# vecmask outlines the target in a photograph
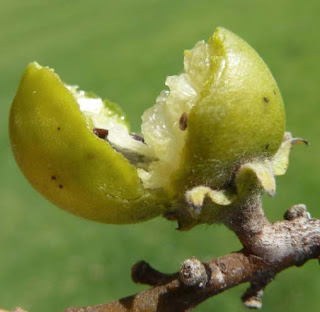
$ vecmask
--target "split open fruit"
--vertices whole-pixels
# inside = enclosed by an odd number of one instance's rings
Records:
[[[59,207],[86,218],[107,223],[128,223],[142,221],[161,214],[173,213],[188,206],[202,206],[204,197],[212,198],[212,208],[229,205],[240,193],[235,178],[241,167],[249,163],[267,164],[273,177],[274,159],[283,140],[285,125],[285,112],[280,92],[269,69],[260,57],[247,43],[231,32],[223,28],[218,28],[208,42],[198,42],[192,50],[185,52],[183,74],[167,77],[166,84],[170,89],[160,93],[155,105],[147,110],[142,117],[142,136],[131,133],[125,116],[116,105],[84,92],[75,87],[64,84],[53,70],[35,63],[29,64],[24,74],[12,106],[10,117],[10,134],[13,151],[19,166],[32,185],[42,194]],[[214,214],[207,213],[204,218],[200,211],[190,216],[200,222],[213,222]]]

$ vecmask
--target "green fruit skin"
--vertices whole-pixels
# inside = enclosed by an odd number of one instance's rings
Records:
[[[81,112],[75,99],[56,74],[50,69],[31,62],[25,71],[11,109],[9,126],[12,149],[19,167],[35,189],[56,205],[70,212],[88,219],[109,223],[128,223],[139,222],[153,217],[162,213],[163,208],[158,195],[145,191],[141,185],[136,169],[120,154],[114,150],[107,142],[94,135],[91,123],[87,121]]]
[[[221,65],[221,59],[223,65],[219,75],[213,73],[208,79],[202,91],[199,102],[192,108],[188,118],[188,124],[186,141],[182,156],[180,169],[174,178],[175,187],[179,192],[198,185],[205,185],[214,188],[228,187],[239,165],[254,159],[260,159],[272,157],[280,146],[283,139],[285,128],[285,113],[282,98],[278,87],[268,67],[257,53],[243,40],[231,32],[223,28],[218,28],[209,42],[213,57],[212,63]]]

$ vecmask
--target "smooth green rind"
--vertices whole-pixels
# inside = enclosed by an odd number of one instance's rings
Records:
[[[258,54],[243,40],[231,32],[223,28],[218,28],[209,42],[212,57],[211,62],[213,67],[204,86],[198,103],[192,108],[188,117],[187,135],[179,171],[173,178],[176,188],[180,190],[186,190],[198,185],[204,185],[216,188],[225,187],[232,180],[234,171],[242,164],[255,159],[270,158],[276,153],[281,144],[285,128],[285,113],[282,98],[276,82],[267,66]]]
[[[162,207],[157,201],[156,195],[145,191],[141,185],[136,168],[130,164],[121,154],[117,152],[105,141],[95,136],[92,130],[92,126],[81,112],[74,97],[53,71],[46,67],[42,67],[35,63],[30,63],[24,74],[12,106],[10,117],[10,136],[14,155],[21,170],[35,188],[48,199],[56,205],[77,215],[97,221],[109,223],[131,223],[146,220],[162,213]]]

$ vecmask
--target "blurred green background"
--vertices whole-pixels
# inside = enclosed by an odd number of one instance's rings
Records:
[[[167,75],[182,71],[183,49],[191,48],[199,39],[207,39],[218,25],[228,28],[248,41],[261,55],[270,67],[279,84],[286,104],[288,129],[311,142],[310,148],[297,147],[292,154],[290,167],[286,176],[278,178],[278,195],[273,199],[265,198],[265,208],[271,220],[281,219],[285,209],[296,203],[306,203],[313,217],[320,217],[318,196],[320,148],[319,114],[320,50],[319,36],[320,22],[319,15],[320,5],[317,0],[300,1],[286,0],[271,1],[243,0],[196,1],[168,0],[106,0],[76,1],[66,0],[36,1],[0,0],[0,7],[0,161],[0,252],[0,307],[10,309],[20,305],[31,312],[52,312],[61,311],[68,306],[78,306],[102,303],[137,292],[145,288],[130,282],[130,268],[138,260],[145,259],[158,269],[169,272],[176,271],[183,260],[194,255],[205,261],[241,248],[235,235],[221,226],[201,226],[187,233],[175,231],[176,225],[159,218],[142,224],[126,226],[103,225],[80,219],[56,208],[33,190],[19,171],[11,153],[8,136],[8,118],[10,106],[26,63],[34,60],[54,68],[66,82],[78,85],[121,104],[131,120],[134,130],[139,131],[140,117],[144,110],[154,103]],[[319,265],[314,260],[301,268],[293,268],[281,273],[266,290],[263,305],[263,311],[318,311],[320,302],[319,295],[320,290]],[[244,311],[239,298],[247,285],[242,285],[203,303],[195,311]]]

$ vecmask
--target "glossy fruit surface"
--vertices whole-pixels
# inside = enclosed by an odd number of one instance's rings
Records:
[[[220,186],[229,181],[233,170],[240,164],[255,159],[269,158],[275,154],[280,146],[283,139],[285,127],[285,113],[282,98],[276,82],[267,66],[257,53],[243,40],[226,29],[220,28],[214,33],[208,44],[211,57],[211,69],[200,93],[198,103],[191,109],[188,120],[188,130],[183,158],[189,174],[193,171],[198,172],[197,176],[191,174],[192,183],[198,184],[211,182],[212,186]]]
[[[145,182],[152,187],[164,185],[174,196],[195,186],[202,185],[218,188],[223,187],[230,182],[236,169],[242,164],[248,161],[272,157],[277,151],[282,141],[285,128],[285,114],[282,98],[278,87],[268,67],[254,49],[232,32],[220,27],[215,32],[208,42],[199,41],[192,50],[185,52],[184,67],[184,72],[177,76],[168,77],[166,83],[170,91],[163,91],[158,98],[155,106],[146,111],[143,117],[142,129],[147,143],[154,148],[156,154],[160,161],[154,164],[151,168],[152,176]]]
[[[126,158],[111,147],[106,141],[101,139],[94,134],[92,122],[81,112],[74,96],[51,69],[32,63],[27,68],[22,79],[11,110],[10,121],[10,134],[13,151],[19,166],[32,185],[41,193],[56,205],[71,212],[90,219],[111,223],[127,223],[141,221],[152,217],[160,213],[160,208],[156,205],[153,196],[144,190],[139,179],[136,168],[130,164]]]

